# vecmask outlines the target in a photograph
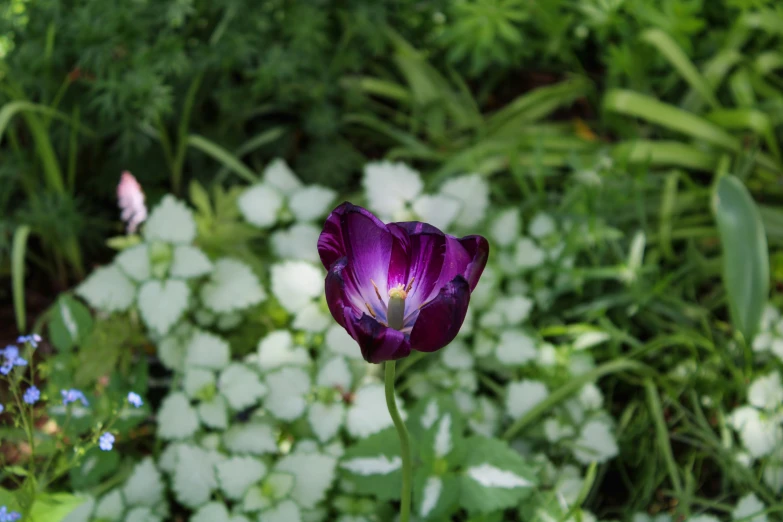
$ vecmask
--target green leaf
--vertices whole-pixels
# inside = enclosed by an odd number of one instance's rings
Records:
[[[259,374],[247,366],[240,363],[232,363],[220,375],[218,386],[220,392],[234,410],[241,410],[254,404],[267,393],[267,388],[260,380]]]
[[[60,352],[68,352],[90,332],[93,326],[93,318],[88,309],[79,301],[66,294],[62,294],[55,303],[51,310],[49,326],[49,339]]]
[[[394,428],[388,428],[362,439],[348,448],[340,461],[339,467],[345,476],[352,481],[356,489],[356,493],[373,495],[382,501],[395,500],[400,499],[400,490],[402,478],[399,440]]]
[[[120,520],[125,509],[125,506],[122,494],[119,489],[114,489],[99,500],[95,508],[94,517],[99,520],[105,520],[113,522]]]
[[[88,499],[86,497],[63,493],[37,493],[35,502],[32,507],[29,519],[30,522],[61,522],[65,517],[76,509]]]
[[[632,140],[619,143],[612,148],[612,157],[616,160],[652,166],[674,166],[704,171],[712,171],[717,163],[716,155],[685,143],[674,141],[666,141]]]
[[[460,483],[458,477],[451,474],[441,475],[430,474],[427,470],[421,469],[414,475],[413,486],[413,496],[415,503],[415,510],[423,520],[451,520],[450,516],[459,503],[460,493]]]
[[[170,269],[170,276],[187,279],[188,278],[198,277],[208,273],[213,269],[212,264],[204,253],[198,248],[188,245],[178,245],[174,248],[172,261]]]
[[[460,480],[460,504],[470,513],[485,513],[513,507],[532,492],[537,482],[534,469],[515,451],[502,441],[476,436],[465,440],[466,454],[463,471]]]
[[[723,281],[726,288],[731,315],[735,326],[744,336],[746,343],[751,343],[757,331],[769,292],[769,256],[764,228],[758,209],[743,183],[736,177],[726,175],[720,177],[716,183],[713,195],[713,208],[719,231],[723,254]]]
[[[275,471],[287,472],[295,477],[295,484],[290,496],[301,508],[312,509],[325,498],[326,492],[330,489],[335,477],[336,458],[330,455],[316,452],[305,452],[298,449],[285,456],[276,463]]]
[[[230,522],[229,514],[225,504],[222,502],[212,502],[202,506],[189,520],[192,522]]]
[[[228,427],[228,412],[225,399],[222,396],[218,395],[207,401],[203,401],[197,405],[197,409],[200,419],[205,426],[216,429],[223,430]]]
[[[94,447],[86,452],[77,465],[70,469],[70,473],[71,487],[76,491],[84,491],[99,484],[101,480],[111,473],[115,472],[118,467],[120,459],[119,453],[115,451],[106,452],[97,447]]]
[[[224,148],[209,140],[201,136],[192,134],[187,137],[188,145],[205,153],[222,164],[225,167],[234,172],[247,181],[254,184],[258,179],[258,175],[245,165],[228,151]]]

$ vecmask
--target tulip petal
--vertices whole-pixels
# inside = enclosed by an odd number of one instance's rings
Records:
[[[489,244],[485,237],[477,235],[469,235],[458,240],[468,254],[471,260],[462,274],[469,283],[471,292],[474,290],[485,267],[489,256]]]
[[[363,357],[367,362],[376,363],[403,358],[409,356],[411,349],[411,345],[407,336],[401,332],[383,325],[365,313],[359,319],[353,310],[345,308],[345,327],[348,332],[359,344]]]
[[[413,349],[424,352],[433,352],[445,346],[455,338],[465,318],[470,298],[470,289],[469,284],[463,276],[458,275],[441,289],[436,298],[429,302],[421,308],[410,335],[410,344]]]

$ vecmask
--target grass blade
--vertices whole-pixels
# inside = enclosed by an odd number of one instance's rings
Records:
[[[202,136],[191,134],[187,139],[188,145],[205,153],[250,183],[256,183],[260,177],[254,172],[235,157],[227,150]]]
[[[659,29],[650,29],[643,32],[641,36],[642,40],[654,46],[670,63],[680,74],[691,87],[696,92],[711,106],[715,109],[720,107],[718,100],[709,84],[707,82],[677,43],[666,33]]]
[[[26,333],[25,287],[24,289],[25,269],[25,263],[24,265],[28,237],[30,233],[30,227],[27,225],[22,225],[15,230],[12,244],[11,261],[12,288],[14,309],[18,332],[22,333]]]
[[[750,194],[742,182],[734,176],[725,175],[718,178],[713,194],[713,210],[718,227],[722,249],[723,279],[734,325],[743,335],[746,342],[750,344],[757,330],[763,310],[768,298],[770,273],[768,250],[764,226],[759,212]]]
[[[737,152],[741,148],[739,140],[726,132],[718,126],[700,117],[669,104],[664,103],[654,98],[633,91],[620,89],[613,89],[608,91],[604,98],[603,103],[604,110],[617,113],[640,118],[649,122],[705,141],[731,151]]]
[[[659,141],[635,140],[618,143],[612,150],[612,155],[615,160],[638,164],[647,164],[651,166],[673,166],[704,171],[713,171],[717,160],[715,155],[693,146],[678,141]]]

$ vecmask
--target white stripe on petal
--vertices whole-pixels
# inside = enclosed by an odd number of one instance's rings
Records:
[[[423,498],[420,510],[420,515],[423,517],[427,517],[436,506],[442,491],[442,480],[437,477],[429,477],[425,485],[423,493]]]
[[[472,467],[467,470],[467,475],[484,487],[503,488],[510,489],[518,487],[532,486],[531,482],[509,471],[503,470],[486,463],[481,465]]]
[[[391,459],[383,454],[376,457],[370,457],[356,458],[346,461],[341,464],[342,468],[359,475],[384,475],[392,472],[400,468],[402,464],[401,458],[398,455]]]

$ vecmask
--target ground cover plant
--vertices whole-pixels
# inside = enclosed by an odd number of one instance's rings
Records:
[[[780,145],[783,90],[779,8],[768,2],[668,0],[657,5],[633,0],[537,3],[485,0],[448,3],[276,2],[135,2],[104,13],[98,2],[15,2],[1,8],[0,135],[3,269],[9,274],[0,367],[0,519],[44,522],[500,520],[766,521],[780,519],[783,470],[781,259],[783,224]]]

